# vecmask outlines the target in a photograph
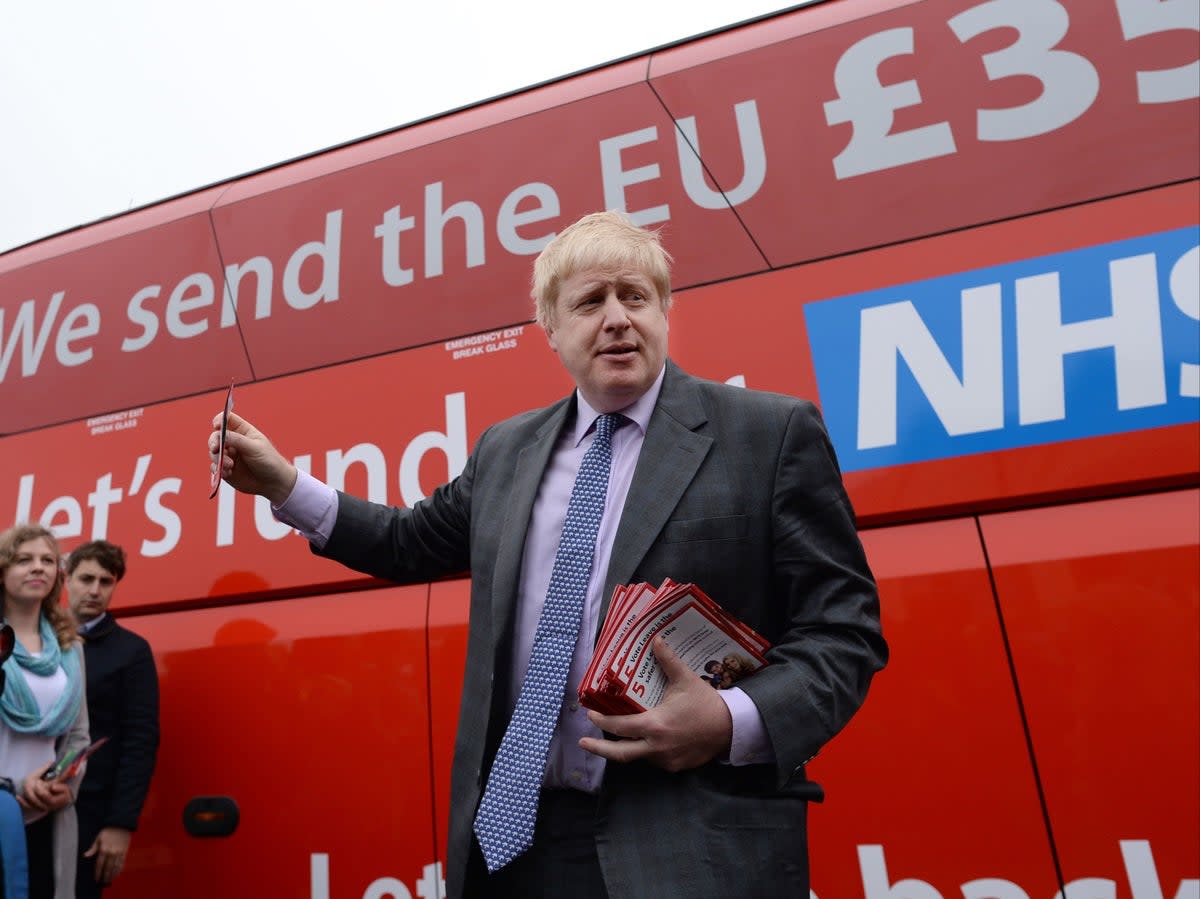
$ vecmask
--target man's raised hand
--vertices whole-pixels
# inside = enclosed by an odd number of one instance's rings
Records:
[[[232,412],[228,415],[223,458],[217,460],[222,416],[219,412],[213,419],[213,428],[208,439],[208,452],[214,471],[219,464],[221,478],[241,492],[265,496],[275,506],[282,504],[290,494],[295,484],[297,473],[295,467],[277,451],[266,436],[242,417]]]

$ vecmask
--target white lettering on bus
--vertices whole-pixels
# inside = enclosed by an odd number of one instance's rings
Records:
[[[980,54],[979,62],[990,83],[1031,78],[1038,86],[1035,98],[1014,106],[976,109],[974,135],[979,142],[1023,141],[1063,129],[1095,108],[1101,86],[1120,85],[1119,71],[1101,77],[1094,62],[1075,50],[1060,48],[1071,40],[1071,13],[1060,0],[985,0],[955,14],[945,24],[964,46],[999,33],[1016,35],[996,50]],[[931,78],[922,55],[931,52],[911,27],[895,27],[862,37],[842,52],[832,74],[836,94],[823,104],[828,126],[850,125],[845,148],[831,160],[836,178],[842,180],[958,153],[955,132],[943,114],[923,115],[921,87],[915,77],[884,85],[879,74],[896,57],[912,57],[922,77]],[[735,187],[711,184],[699,156],[700,132],[695,116],[680,116],[674,127],[682,187],[693,204],[706,210],[739,205],[757,194],[765,182],[766,154],[756,100],[750,98],[733,106],[742,156],[742,181]],[[255,276],[254,317],[261,320],[271,315],[275,263],[263,255],[225,266],[224,272],[190,272],[177,282],[163,311],[170,335],[183,340],[206,332],[210,323],[200,311],[214,304],[215,281],[223,276],[220,328],[234,327],[239,290],[247,273]],[[665,201],[630,210],[629,189],[652,191],[663,170],[642,146],[659,140],[658,128],[652,125],[599,139],[600,175],[606,207],[626,210],[639,225],[668,221],[672,213]],[[342,210],[326,211],[324,237],[299,246],[284,266],[283,298],[290,308],[301,310],[339,300]],[[444,209],[442,180],[424,184],[425,277],[438,277],[444,272],[443,233],[452,218],[463,222],[466,266],[483,266],[486,247],[481,206],[466,198]],[[555,232],[519,233],[517,229],[558,218],[562,206],[552,185],[532,180],[513,189],[500,205],[495,218],[496,237],[507,253],[526,256],[538,252]],[[4,310],[0,310],[0,383],[6,377],[20,343],[22,378],[36,375],[66,292],[55,291],[39,321],[36,299],[20,304],[6,334]],[[1194,2],[1151,0],[1113,0],[1120,30],[1127,43],[1171,31],[1200,31],[1200,15]],[[1179,104],[1200,97],[1200,60],[1169,67],[1130,72],[1139,105]],[[99,305],[84,304],[66,314],[55,340],[55,358],[63,368],[82,365],[94,359],[95,349],[86,343],[100,333]],[[382,242],[382,279],[393,288],[413,282],[415,269],[402,263],[400,235],[419,224],[396,205],[385,211],[373,234]],[[159,311],[152,307],[165,285],[148,284],[132,293],[125,315],[135,330],[122,336],[120,349],[127,354],[149,347],[159,333]],[[309,259],[322,266],[315,287],[301,284]],[[642,154],[645,165],[626,167],[625,152]],[[892,132],[898,110],[910,124]]]
[[[39,521],[61,539],[82,535],[84,520],[83,507],[78,498],[69,494],[56,497],[48,501],[39,514],[33,515],[36,480],[34,474],[23,474],[19,480],[15,521]],[[155,539],[143,539],[140,548],[141,554],[148,557],[162,556],[174,549],[182,536],[182,520],[179,514],[165,503],[166,497],[178,494],[182,488],[182,478],[166,477],[153,482],[145,493],[143,508],[146,518],[161,529],[161,536]],[[107,539],[110,509],[126,498],[139,495],[153,457],[150,453],[138,458],[127,492],[114,485],[114,472],[107,472],[97,476],[95,490],[86,495],[86,504],[92,511],[91,539]]]
[[[910,300],[863,309],[860,315],[858,422],[857,447],[864,450],[897,443],[898,366],[902,359],[947,432],[953,436],[1004,428],[1003,341],[1000,283],[963,289],[960,298],[962,322],[962,379],[958,377]],[[1074,353],[1112,347],[1115,363],[1117,407],[1122,411],[1167,403],[1167,391],[1156,260],[1152,252],[1109,262],[1112,315],[1063,324],[1057,272],[1015,279],[1018,413],[1021,426],[1066,418],[1065,358]],[[1174,304],[1189,317],[1200,321],[1200,248],[1192,248],[1173,264],[1168,284]],[[1200,396],[1200,365],[1182,361],[1176,382],[1180,396]]]
[[[90,435],[105,434],[138,427],[140,420],[144,413],[144,408],[138,408],[86,418],[85,424]]]
[[[21,377],[29,377],[36,374],[55,319],[65,295],[65,291],[58,291],[52,296],[35,338],[36,300],[30,299],[22,303],[15,317],[6,342],[0,343],[0,382],[4,378],[17,344],[21,342]],[[0,341],[3,341],[5,309],[0,308]],[[61,327],[60,340],[56,342],[56,352],[61,344]]]
[[[238,291],[243,277],[248,273],[255,274],[255,319],[259,320],[270,316],[271,308],[271,297],[273,282],[273,265],[267,257],[257,256],[241,264],[232,264],[225,267],[225,287],[223,295],[220,325],[223,329],[236,324],[236,311]]]
[[[744,203],[756,195],[766,178],[766,155],[755,101],[751,99],[735,105],[734,110],[743,162],[743,179],[738,185],[722,193],[715,192],[707,185],[699,157],[699,139],[694,116],[676,120],[676,146],[684,189],[694,204],[703,209],[720,209]],[[661,167],[657,162],[626,169],[622,158],[625,150],[658,140],[658,127],[650,126],[603,139],[599,143],[602,181],[606,208],[624,211],[637,225],[646,226],[671,219],[669,205],[663,204],[631,211],[625,189],[631,186],[657,180],[661,177]]]
[[[932,884],[922,879],[911,877],[891,881],[882,844],[858,845],[857,851],[865,899],[947,899],[951,894],[944,894]],[[1133,899],[1163,899],[1166,894],[1158,874],[1149,840],[1119,840],[1126,878]],[[964,899],[1030,899],[1029,893],[1016,884],[1003,878],[985,877],[961,884],[959,889]],[[1098,877],[1083,877],[1068,882],[1064,889],[1056,892],[1053,899],[1117,899],[1117,883],[1113,879]],[[1173,899],[1200,899],[1200,879],[1181,879]]]
[[[326,452],[325,481],[336,490],[345,490],[345,478],[348,467],[354,464],[360,464],[366,473],[367,485],[365,496],[369,501],[382,504],[387,502],[387,484],[386,463],[383,452],[378,446],[370,443],[359,443],[344,452],[338,448]]]
[[[445,431],[429,430],[415,436],[402,452],[398,472],[400,503],[410,506],[424,498],[419,476],[422,460],[432,449],[442,452],[446,459],[446,476],[436,483],[441,483],[457,476],[465,467],[468,453],[465,394],[459,392],[444,396]],[[361,466],[367,484],[366,497],[374,502],[388,503],[387,486],[388,477],[386,456],[383,449],[372,443],[360,442],[347,450],[331,449],[326,452],[324,481],[337,490],[346,487],[346,476],[352,466]],[[235,506],[239,499],[237,492],[223,482],[217,496],[216,546],[232,546],[235,541]],[[272,541],[280,539],[292,532],[291,528],[274,519],[268,501],[262,497],[255,497],[255,529],[261,538]],[[294,465],[307,472],[311,472],[311,454],[295,457]]]
[[[1124,38],[1130,41],[1143,36],[1174,30],[1187,30],[1200,31],[1200,8],[1195,3],[1181,2],[1163,2],[1159,0],[1115,0]],[[1139,103],[1146,104],[1172,103],[1200,97],[1200,59],[1174,68],[1135,72]]]
[[[963,44],[991,31],[1015,31],[1017,39],[980,57],[989,81],[1018,77],[1032,78],[1040,84],[1035,99],[1015,107],[977,109],[974,135],[981,142],[1022,140],[1050,133],[1075,121],[1095,105],[1102,78],[1089,58],[1057,46],[1069,35],[1070,15],[1060,0],[988,0],[952,16],[946,24]],[[914,31],[909,26],[872,33],[849,47],[835,64],[834,81],[838,96],[823,105],[828,125],[850,124],[852,130],[845,148],[832,160],[836,177],[840,180],[956,153],[958,149],[949,123],[942,120],[891,134],[895,111],[918,106],[924,101],[915,78],[883,86],[877,72],[883,63],[896,57],[914,54]],[[1194,3],[1153,0],[1115,0],[1125,40],[1176,30],[1200,31],[1200,16]],[[1184,101],[1200,97],[1200,60],[1175,67],[1135,72],[1138,103],[1157,104]]]
[[[514,255],[536,255],[554,238],[555,231],[547,231],[535,237],[523,237],[517,233],[517,228],[555,218],[560,215],[560,204],[557,194],[550,185],[540,182],[530,182],[515,189],[504,199],[497,214],[496,225],[497,236],[505,250]],[[527,197],[536,200],[536,206],[518,212],[518,208]]]
[[[312,241],[304,244],[294,252],[285,267],[283,281],[283,292],[285,301],[291,308],[299,310],[309,309],[321,302],[330,303],[338,300],[340,293],[340,255],[342,210],[337,210],[326,214],[324,241]],[[318,285],[314,290],[306,291],[301,284],[301,274],[305,262],[312,258],[319,260],[321,272]]]
[[[425,498],[419,479],[419,470],[422,458],[432,449],[439,449],[446,455],[449,478],[454,478],[465,468],[468,449],[466,436],[465,395],[460,392],[445,396],[445,409],[446,429],[444,433],[434,430],[424,432],[413,439],[402,455],[399,473],[399,483],[402,502],[410,506]]]
[[[425,278],[440,277],[443,273],[444,254],[442,238],[447,223],[455,217],[462,222],[465,232],[465,248],[466,264],[468,268],[482,266],[485,262],[484,233],[482,211],[476,203],[465,200],[453,204],[443,211],[443,183],[439,181],[425,186],[424,233]]]
[[[885,86],[879,80],[878,69],[882,63],[894,57],[913,53],[913,28],[895,28],[868,36],[850,47],[841,57],[835,67],[834,80],[838,97],[825,103],[825,117],[829,125],[850,123],[853,130],[846,146],[833,162],[836,178],[841,179],[955,153],[956,147],[948,122],[941,122],[890,134],[895,111],[922,104],[922,98],[917,81],[909,80]]]
[[[670,216],[669,207],[665,204],[638,210],[629,210],[626,194],[626,187],[658,179],[661,175],[658,162],[630,169],[623,168],[622,153],[627,149],[658,140],[657,127],[652,126],[601,140],[599,144],[605,208],[619,210],[626,213],[635,224],[645,226],[668,220]]]
[[[212,278],[206,273],[198,272],[187,276],[178,283],[172,292],[167,304],[165,316],[168,333],[179,340],[197,336],[208,330],[208,321],[203,318],[184,322],[183,313],[211,306],[214,300],[214,288]]]
[[[886,862],[884,847],[878,844],[865,844],[856,846],[864,899],[950,899],[954,893],[944,893],[928,881],[913,876],[892,881]],[[1132,899],[1162,899],[1169,895],[1160,878],[1149,840],[1119,840],[1124,872]],[[1016,883],[1000,877],[982,877],[961,884],[957,891],[965,899],[1030,899],[1029,893]],[[1056,891],[1053,899],[1117,899],[1117,880],[1103,877],[1082,877],[1068,882],[1063,890]],[[329,853],[310,853],[310,899],[330,899],[331,874]],[[446,894],[441,862],[423,865],[421,877],[414,885],[418,899],[431,899]],[[382,899],[385,895],[397,899],[412,899],[413,894],[403,882],[394,877],[381,877],[369,883],[362,894],[363,899]],[[1179,880],[1173,899],[1200,899],[1200,879],[1188,878]],[[819,899],[815,890],[810,892],[810,899]]]
[[[154,540],[144,539],[141,544],[141,555],[148,557],[159,557],[167,554],[178,544],[182,530],[182,522],[178,513],[164,504],[164,497],[169,494],[177,495],[182,487],[182,480],[176,477],[159,480],[154,483],[147,492],[144,504],[144,510],[147,518],[162,529],[162,536]]]
[[[56,337],[55,346],[55,356],[64,367],[71,367],[80,365],[90,360],[94,354],[93,348],[85,347],[77,350],[71,348],[70,344],[75,341],[98,335],[101,321],[100,310],[95,304],[85,303],[76,307],[66,315]],[[85,320],[76,328],[72,323],[79,317]],[[4,364],[0,363],[0,372]]]
[[[700,143],[694,115],[676,120],[676,139],[682,182],[689,198],[698,207],[704,209],[722,209],[744,203],[754,196],[763,185],[767,170],[765,149],[755,100],[748,100],[735,105],[734,111],[743,159],[743,176],[737,186],[716,191],[709,188],[701,161]]]
[[[1056,48],[1069,31],[1070,20],[1066,9],[1056,0],[989,0],[952,17],[947,24],[962,43],[993,30],[1016,30],[1017,40],[981,57],[989,80],[996,81],[1012,76],[1032,77],[1041,84],[1036,99],[1022,105],[998,109],[979,109],[976,116],[979,141],[1009,141],[1038,136],[1061,128],[1083,115],[1093,104],[1099,92],[1100,77],[1090,61],[1076,53]]]
[[[412,230],[415,226],[415,218],[411,216],[401,216],[401,206],[397,205],[385,211],[382,222],[374,230],[374,236],[382,241],[382,275],[386,284],[393,287],[403,286],[412,282],[414,278],[414,269],[403,267],[400,260],[400,233]]]
[[[1001,285],[993,284],[962,291],[962,318],[963,376],[960,382],[912,303],[907,301],[865,309],[861,313],[858,440],[859,449],[895,445],[897,422],[897,382],[899,361],[902,357],[949,434],[956,435],[1003,428],[1003,377],[1001,343]]]
[[[303,311],[322,303],[336,302],[340,298],[341,209],[326,213],[323,239],[307,242],[295,250],[286,262],[282,281],[283,299],[290,308]],[[177,339],[188,339],[205,333],[210,326],[207,317],[184,316],[214,305],[215,289],[212,277],[204,272],[193,272],[183,277],[174,287],[168,299],[164,313],[168,334]],[[274,267],[267,257],[256,256],[244,263],[226,266],[219,327],[226,328],[235,325],[240,285],[245,274],[255,274],[255,319],[270,317]],[[155,341],[159,331],[158,314],[147,304],[161,296],[162,284],[144,286],[132,296],[126,308],[127,320],[140,328],[140,332],[123,338],[120,349],[127,353],[141,351]],[[316,284],[310,289],[305,288],[303,280]],[[317,278],[305,278],[305,274],[314,272]]]
[[[146,309],[144,304],[147,300],[157,297],[161,290],[161,285],[149,285],[136,292],[131,298],[127,307],[127,317],[130,322],[141,326],[143,332],[135,337],[127,337],[123,339],[121,346],[122,352],[134,352],[143,349],[153,341],[158,331],[158,321],[153,311]]]
[[[310,853],[310,899],[330,899],[330,859],[328,853]],[[442,862],[423,865],[421,877],[415,884],[416,896],[420,899],[439,899],[444,896],[446,890]],[[413,899],[413,895],[405,883],[394,877],[381,877],[368,884],[362,895],[362,899],[382,899],[386,896],[392,899]]]
[[[519,345],[519,338],[524,334],[524,326],[516,326],[500,330],[453,339],[443,343],[443,348],[451,354],[452,359],[459,360],[514,349]]]
[[[1058,272],[1017,279],[1016,284],[1019,409],[1021,425],[1060,420],[1066,417],[1064,371],[1064,358],[1073,353],[1111,347],[1114,351],[1118,409],[1125,410],[1166,403],[1165,375],[1155,254],[1146,254],[1110,262],[1112,315],[1066,324],[1062,322]]]
[[[1200,321],[1200,246],[1188,250],[1174,265],[1168,279],[1168,286],[1173,302],[1182,313],[1193,320]],[[1189,397],[1200,397],[1200,364],[1183,362],[1180,367],[1178,387],[1180,396]]]

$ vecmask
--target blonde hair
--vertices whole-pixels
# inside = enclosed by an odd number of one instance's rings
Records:
[[[48,620],[53,628],[61,648],[67,649],[78,640],[73,619],[59,603],[64,577],[61,562],[61,551],[57,540],[50,530],[39,524],[18,524],[0,534],[0,609],[6,596],[3,586],[3,579],[14,560],[21,545],[34,540],[43,539],[49,544],[56,558],[55,579],[48,594],[42,601],[41,612]]]
[[[562,283],[578,272],[592,268],[628,267],[648,277],[657,291],[664,312],[671,306],[670,269],[672,258],[662,245],[658,233],[637,226],[624,214],[613,211],[593,213],[585,216],[558,234],[541,252],[534,263],[532,289],[537,323],[544,328],[553,327],[555,307]]]

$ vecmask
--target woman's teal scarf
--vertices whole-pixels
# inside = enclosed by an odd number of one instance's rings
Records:
[[[36,658],[27,651],[20,641],[16,642],[12,656],[3,664],[7,675],[4,690],[0,697],[0,718],[6,726],[19,733],[57,737],[67,731],[78,715],[83,698],[83,686],[78,653],[74,650],[62,651],[53,628],[45,615],[39,615],[39,630],[42,641],[42,653]],[[18,666],[37,675],[48,676],[61,666],[67,676],[67,687],[43,717],[24,675],[18,670]]]

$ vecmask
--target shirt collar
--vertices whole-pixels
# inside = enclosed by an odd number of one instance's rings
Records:
[[[104,613],[92,620],[79,626],[78,633],[82,635],[86,635],[92,631],[102,623],[107,618],[107,612]]]
[[[656,380],[644,394],[628,406],[616,411],[636,424],[644,435],[661,391],[665,373],[665,363]],[[590,430],[601,413],[596,411],[586,400],[577,388],[576,392],[577,408],[572,445],[577,447]]]

